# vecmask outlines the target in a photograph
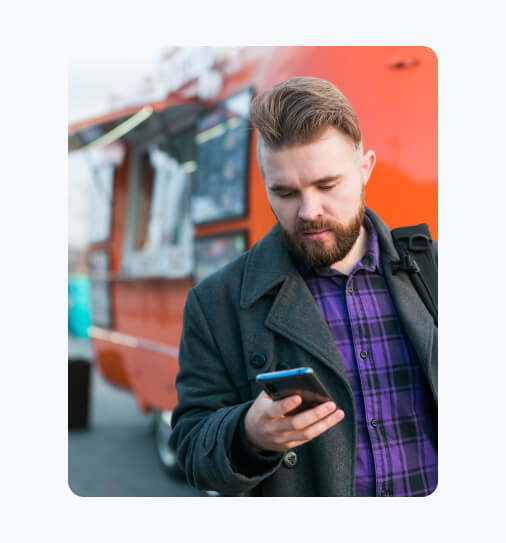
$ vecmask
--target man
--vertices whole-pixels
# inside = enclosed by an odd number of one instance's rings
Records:
[[[292,78],[255,97],[249,117],[259,132],[257,155],[271,207],[278,224],[249,251],[190,290],[186,304],[177,383],[179,403],[174,412],[171,443],[190,484],[198,488],[215,490],[224,495],[277,496],[421,496],[430,494],[437,485],[436,403],[437,399],[437,327],[405,273],[392,274],[391,263],[400,260],[387,227],[373,211],[365,208],[365,189],[376,160],[373,150],[364,152],[358,121],[345,96],[329,82],[313,78]],[[295,415],[284,416],[302,401],[298,395],[273,402],[255,383],[257,373],[297,367],[312,367],[330,392],[333,400]]]

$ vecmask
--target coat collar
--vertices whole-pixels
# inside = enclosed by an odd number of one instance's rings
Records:
[[[288,278],[295,278],[298,274],[291,255],[282,238],[278,225],[276,224],[264,238],[253,247],[249,253],[242,285],[240,306],[244,309],[250,306],[263,296]],[[395,261],[400,259],[391,239],[390,231],[377,214],[366,207],[366,213],[372,221],[378,235],[382,265],[386,261]]]

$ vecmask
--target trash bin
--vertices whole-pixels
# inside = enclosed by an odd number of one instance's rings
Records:
[[[68,363],[68,429],[86,429],[89,425],[89,408],[91,362],[84,358],[69,358]]]

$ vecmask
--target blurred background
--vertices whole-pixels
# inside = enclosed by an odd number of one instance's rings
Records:
[[[168,446],[171,412],[178,400],[174,384],[184,305],[189,288],[252,246],[274,225],[256,160],[256,137],[248,122],[249,105],[254,95],[289,77],[304,75],[326,78],[336,84],[349,99],[358,116],[366,149],[373,148],[379,158],[367,190],[367,204],[378,212],[391,228],[426,222],[437,240],[437,58],[430,49],[422,47],[169,47],[154,49],[131,48],[115,55],[89,49],[69,57],[68,196],[69,486],[79,496],[215,496],[214,492],[201,492],[188,487]]]

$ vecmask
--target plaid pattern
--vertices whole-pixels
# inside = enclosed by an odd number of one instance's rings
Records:
[[[422,496],[430,494],[437,486],[437,453],[435,416],[432,398],[416,355],[404,334],[395,308],[379,268],[379,247],[376,233],[367,215],[364,224],[369,233],[369,250],[348,277],[332,269],[307,271],[306,280],[320,310],[328,323],[337,347],[341,355],[351,384],[356,404],[358,428],[357,443],[356,496]]]

